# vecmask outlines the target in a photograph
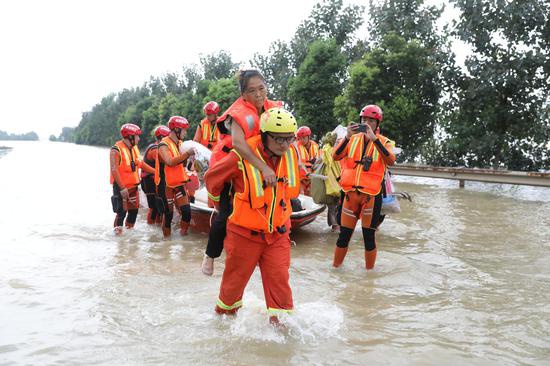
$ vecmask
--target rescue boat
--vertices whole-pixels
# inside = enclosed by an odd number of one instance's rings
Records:
[[[208,206],[208,197],[206,189],[203,187],[195,192],[195,202],[191,204],[192,217],[191,228],[194,232],[208,233],[210,229],[210,225],[214,218],[216,213],[214,209]],[[291,224],[293,230],[311,223],[315,220],[317,216],[325,210],[326,206],[314,203],[311,197],[300,195],[297,201],[293,202],[293,212],[291,215]]]

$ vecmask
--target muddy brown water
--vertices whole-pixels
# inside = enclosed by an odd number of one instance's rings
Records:
[[[550,365],[550,189],[466,182],[466,189],[459,189],[457,181],[396,177],[397,188],[413,195],[413,203],[401,201],[402,213],[386,219],[378,235],[379,256],[375,271],[365,272],[360,231],[356,231],[345,263],[338,271],[330,267],[336,234],[329,232],[324,215],[292,236],[297,243],[292,249],[291,282],[296,308],[294,314],[286,318],[287,330],[277,331],[268,326],[259,273],[255,273],[245,293],[243,308],[236,317],[219,317],[213,312],[223,268],[223,258],[216,261],[214,277],[204,277],[199,269],[207,237],[197,234],[165,241],[157,228],[147,226],[141,211],[136,229],[119,238],[113,236],[107,149],[47,142],[5,142],[14,148],[0,156],[0,190],[2,204],[0,212],[0,365],[172,365],[179,364],[216,365],[348,364],[467,365]]]

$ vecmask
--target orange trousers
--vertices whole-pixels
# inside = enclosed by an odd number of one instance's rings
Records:
[[[373,221],[375,200],[375,196],[368,195],[357,191],[347,192],[344,198],[341,217],[341,226],[349,228],[353,230],[355,227],[358,220],[361,219],[361,224],[363,228],[369,228],[375,230],[377,225],[378,218]]]
[[[226,251],[226,262],[221,284],[216,310],[219,313],[234,313],[241,307],[244,290],[258,263],[260,268],[266,304],[270,315],[276,315],[281,312],[290,312],[293,308],[293,302],[291,289],[289,283],[290,251],[291,244],[288,231],[284,234],[254,234],[248,229],[229,223],[227,223],[227,235],[224,242],[224,247]]]

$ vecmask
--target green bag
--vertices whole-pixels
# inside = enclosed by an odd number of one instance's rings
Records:
[[[314,202],[318,204],[334,204],[338,203],[338,197],[331,196],[326,194],[326,187],[325,182],[323,179],[311,177],[311,185],[310,190],[311,196]],[[316,174],[323,175],[325,168],[325,163],[321,163],[315,167],[314,173]]]

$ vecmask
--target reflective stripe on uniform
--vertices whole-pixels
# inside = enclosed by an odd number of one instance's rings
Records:
[[[217,302],[217,306],[221,308],[221,309],[228,310],[228,311],[233,310],[242,306],[242,300],[240,300],[236,302],[232,305],[227,305],[220,300],[222,299],[218,299]]]
[[[291,309],[282,309],[272,308],[268,308],[268,313],[270,316],[277,315],[283,313],[290,314],[294,311]]]
[[[208,196],[212,201],[219,202],[220,200],[220,196],[215,196],[208,192]]]

